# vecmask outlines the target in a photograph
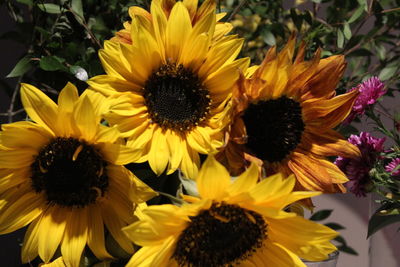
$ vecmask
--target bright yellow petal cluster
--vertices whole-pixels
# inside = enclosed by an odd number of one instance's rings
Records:
[[[0,234],[9,233],[28,225],[22,249],[22,262],[28,262],[39,256],[45,263],[49,263],[60,245],[63,261],[69,266],[78,266],[86,244],[98,259],[111,259],[112,257],[105,248],[104,225],[120,246],[129,253],[135,252],[133,246],[120,229],[134,221],[133,213],[137,204],[149,199],[156,194],[122,165],[131,162],[136,152],[120,144],[119,133],[116,128],[111,128],[100,124],[101,118],[97,112],[101,107],[92,103],[87,92],[79,97],[76,87],[69,83],[60,93],[57,105],[40,90],[29,84],[21,84],[21,99],[25,110],[33,121],[22,121],[3,125],[0,134]],[[84,169],[79,169],[83,173],[86,169],[97,168],[96,177],[107,177],[105,184],[90,188],[86,195],[79,192],[79,183],[85,181],[77,181],[69,174],[60,173],[56,176],[48,177],[51,168],[54,164],[73,174],[78,168],[74,162],[80,162]],[[74,142],[80,144],[72,155],[64,151],[63,146]],[[71,198],[75,199],[77,195],[84,198],[91,193],[94,200],[71,203]],[[94,166],[100,162],[84,161],[94,156],[104,162],[104,167]],[[70,198],[63,199],[54,194],[67,194]],[[70,191],[73,185],[77,191]],[[64,152],[65,158],[58,156]]]
[[[109,110],[105,115],[106,120],[120,130],[123,137],[127,139],[127,146],[134,148],[141,156],[136,162],[148,161],[152,170],[159,175],[165,171],[170,174],[179,168],[187,177],[196,178],[200,163],[199,154],[215,154],[224,143],[224,129],[229,122],[230,106],[229,101],[232,94],[232,88],[239,76],[240,70],[244,71],[249,65],[249,58],[235,60],[244,42],[233,35],[226,36],[219,34],[215,39],[217,30],[215,9],[209,7],[210,2],[197,13],[191,8],[193,3],[189,1],[173,3],[169,12],[165,12],[163,1],[152,1],[150,13],[131,12],[132,18],[130,29],[131,44],[107,41],[99,54],[107,75],[97,76],[88,81],[90,89],[109,97]],[[190,89],[185,86],[190,81],[193,85]],[[193,110],[200,112],[191,114],[186,110]],[[200,102],[205,102],[204,106],[198,107]],[[157,94],[162,95],[154,99]]]
[[[216,2],[213,0],[207,0],[202,3],[200,7],[198,7],[198,0],[186,0],[181,2],[185,6],[189,13],[190,19],[193,26],[204,18],[208,14],[211,12],[215,12],[216,6]],[[233,27],[231,23],[225,22],[219,22],[227,13],[217,13],[215,18],[217,23],[215,29],[213,36],[213,41],[217,40],[224,36],[231,31]],[[132,44],[131,33],[131,21],[124,22],[124,28],[116,33],[114,37],[110,39],[111,41]],[[144,9],[136,6],[129,7],[129,15],[132,20],[137,16],[140,16],[149,21],[152,21],[153,18],[151,13]],[[161,0],[160,4],[164,12],[166,17],[169,17],[172,9],[176,2],[175,0]]]
[[[238,259],[234,262],[228,262],[223,266],[235,263],[241,266],[277,266],[282,267],[305,266],[300,258],[314,261],[325,260],[328,254],[337,249],[329,241],[337,236],[336,232],[325,226],[307,220],[283,209],[293,202],[321,194],[317,192],[292,192],[295,182],[294,176],[285,179],[281,174],[273,175],[258,183],[258,168],[253,164],[232,183],[228,171],[212,157],[208,157],[201,169],[197,181],[200,198],[184,196],[186,200],[193,204],[184,204],[180,207],[171,205],[151,206],[143,211],[143,219],[124,229],[131,240],[142,247],[139,251],[134,254],[127,266],[178,266],[176,258],[177,250],[180,240],[184,239],[187,231],[204,212],[211,209],[212,205],[234,205],[245,211],[250,221],[255,221],[256,216],[261,216],[266,225],[265,236],[260,247],[256,248],[253,252],[244,255],[237,255]],[[224,236],[215,236],[216,240],[209,239],[208,244],[218,243],[222,251],[196,250],[197,255],[206,255],[203,257],[210,257],[225,253],[235,244],[242,241],[243,235],[232,239],[233,234],[225,239],[230,241],[223,244]],[[214,218],[214,222],[226,225],[227,230],[230,226],[227,213],[225,217],[217,214]],[[200,244],[205,241],[199,238],[192,242]],[[191,263],[187,262],[187,266],[196,266],[201,263]],[[204,225],[205,229],[214,225]],[[191,244],[190,248],[198,246],[196,244]],[[202,232],[197,234],[202,237]],[[191,234],[196,236],[196,232]]]

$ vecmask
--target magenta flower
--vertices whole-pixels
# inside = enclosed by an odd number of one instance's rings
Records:
[[[392,176],[400,176],[400,158],[394,158],[389,164],[385,166],[385,170],[390,173],[391,173]],[[398,167],[398,168],[396,171],[395,169]]]
[[[383,151],[384,148],[383,145],[385,138],[377,138],[372,136],[366,132],[361,132],[359,136],[355,135],[351,135],[348,139],[349,142],[357,146],[360,150],[361,156],[357,158],[344,158],[339,156],[334,163],[346,174],[350,181],[344,184],[349,191],[360,197],[365,196],[368,191],[368,186],[370,182],[370,177],[369,172],[373,167],[379,157],[379,153]]]
[[[349,90],[350,91],[356,90],[358,89],[360,93],[356,99],[351,112],[348,117],[344,121],[344,123],[348,124],[357,116],[363,115],[365,113],[365,109],[370,105],[376,103],[377,99],[384,95],[386,91],[384,88],[384,85],[378,77],[374,76],[360,84],[356,87]]]

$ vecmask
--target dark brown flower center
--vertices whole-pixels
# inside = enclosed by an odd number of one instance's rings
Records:
[[[300,104],[294,100],[284,96],[277,99],[264,101],[260,101],[254,104],[250,104],[242,117],[246,127],[248,137],[248,141],[246,145],[250,152],[259,158],[272,163],[284,160],[297,146],[301,142],[301,138],[305,127],[302,117],[302,112]]]
[[[173,63],[169,63],[162,66],[151,74],[144,87],[144,95],[145,101],[151,120],[159,125],[162,129],[171,129],[177,132],[182,133],[190,130],[205,120],[209,113],[211,103],[211,99],[208,90],[204,86],[198,76],[189,69]]]
[[[41,149],[35,160],[31,166],[32,174],[32,186],[36,192],[45,192],[47,200],[50,204],[57,204],[61,206],[82,207],[95,202],[98,196],[102,196],[108,187],[108,178],[106,168],[107,164],[97,149],[83,141],[72,138],[67,138],[57,137]]]
[[[197,216],[190,217],[191,221],[187,228],[181,234],[178,240],[173,256],[172,256],[180,266],[202,267],[207,266],[211,267],[218,266],[231,266],[239,263],[245,260],[253,254],[258,248],[262,247],[263,243],[267,236],[267,225],[262,216],[256,212],[244,209],[237,205],[233,205],[223,202],[221,203],[213,203],[210,209],[201,211]]]

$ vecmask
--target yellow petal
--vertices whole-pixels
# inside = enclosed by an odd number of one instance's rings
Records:
[[[185,144],[186,143],[182,142],[181,137],[178,135],[173,131],[167,131],[166,133],[167,135],[166,140],[168,145],[168,149],[170,153],[170,158],[167,175],[171,174],[176,171],[176,170],[179,166],[181,163],[183,156],[183,151]]]
[[[174,251],[175,241],[176,243],[176,238],[172,236],[172,237],[169,238],[165,240],[163,245],[158,252],[154,258],[152,262],[153,266],[159,266],[168,265],[168,263]]]
[[[339,234],[337,232],[328,227],[305,219],[299,216],[289,218],[281,219],[269,219],[269,235],[271,239],[275,240],[286,247],[289,250],[303,258],[314,260],[322,260],[326,259],[328,254],[337,249],[329,242]]]
[[[130,63],[132,66],[132,73],[131,77],[133,77],[141,82],[139,84],[143,86],[152,71],[158,66],[159,66],[162,59],[158,45],[157,41],[154,39],[153,34],[149,32],[142,26],[145,21],[144,17],[135,17],[132,21],[132,27],[131,34],[133,43],[133,47],[129,47],[128,45],[123,45],[123,52],[125,57],[130,57]],[[141,64],[135,64],[135,62],[141,62]]]
[[[274,242],[268,241],[266,246],[263,250],[264,258],[268,259],[268,263],[269,262],[271,266],[288,267],[306,267],[306,265],[300,260],[298,256],[281,245],[280,244],[278,239],[277,241],[279,242]]]
[[[286,178],[280,173],[276,174],[266,178],[259,183],[251,189],[250,194],[258,201],[262,201],[266,200],[271,197],[283,196],[287,195],[292,192],[295,184],[296,180],[293,175]]]
[[[103,116],[109,109],[109,102],[108,100],[103,94],[96,92],[92,90],[86,90],[82,93],[81,97],[83,97],[87,96],[90,100],[94,109],[94,113],[99,116]]]
[[[96,131],[99,125],[98,125],[100,121],[100,117],[95,114],[93,106],[88,97],[84,96],[77,104],[74,110],[74,117],[76,124],[80,131],[82,137],[89,142],[93,141],[96,134]]]
[[[177,2],[172,9],[167,23],[166,34],[166,51],[167,59],[173,62],[180,62],[181,52],[184,45],[192,29],[191,23],[188,11],[184,6],[182,2]]]
[[[73,111],[75,103],[78,101],[79,97],[77,89],[72,83],[68,82],[66,86],[62,89],[58,97],[58,108],[59,112],[64,113],[70,113]]]
[[[117,165],[123,165],[128,164],[134,162],[140,157],[141,153],[141,151],[137,149],[135,150],[129,147],[127,147],[123,145],[108,143],[100,143],[98,145],[103,156],[107,161]]]
[[[22,248],[21,253],[21,257],[22,263],[25,263],[33,261],[38,255],[38,228],[38,223],[40,219],[35,219],[29,226],[25,234]]]
[[[157,254],[160,249],[161,249],[162,245],[158,245],[160,246],[144,247],[142,248],[134,254],[130,260],[127,264],[126,267],[150,267],[154,266],[152,263],[154,258]],[[167,265],[163,265],[161,266],[165,266]]]
[[[166,17],[164,12],[159,4],[157,4],[153,1],[151,5],[151,11],[155,37],[159,47],[161,55],[165,55],[165,41],[166,35],[167,21],[167,17]]]
[[[14,202],[7,207],[4,207],[0,216],[0,234],[4,234],[12,232],[21,228],[25,226],[34,220],[43,212],[43,208],[45,204],[45,200],[42,196],[35,193],[30,192],[23,195]]]
[[[128,237],[136,244],[140,246],[156,246],[164,242],[164,240],[168,235],[170,233],[162,232],[154,232],[152,225],[152,222],[149,222],[145,220],[141,221],[139,221],[132,224],[128,226],[123,228],[123,230]]]
[[[202,198],[215,199],[217,200],[221,198],[225,195],[227,189],[230,184],[230,176],[228,172],[223,165],[218,162],[213,156],[209,156],[203,164],[196,179],[197,184],[199,193]]]
[[[158,195],[148,186],[139,179],[130,171],[123,166],[110,165],[106,167],[110,178],[111,177],[113,178],[109,181],[115,188],[117,190],[122,194],[126,195],[128,199],[129,199],[135,203],[141,203],[146,201]]]
[[[38,152],[39,151],[31,149],[25,148],[24,149],[12,150],[0,150],[0,168],[18,168],[27,167],[31,165],[32,164],[34,160],[34,156],[38,154]]]
[[[203,78],[210,74],[215,72],[226,65],[231,63],[236,58],[240,51],[243,44],[244,39],[234,39],[226,42],[222,42],[218,45],[212,46],[208,54],[207,59],[202,66],[199,71],[199,76]]]
[[[191,20],[193,20],[193,19],[196,14],[198,3],[198,1],[196,0],[184,0],[182,1],[184,5],[187,9],[190,15]]]
[[[69,266],[79,266],[81,256],[87,241],[87,233],[88,221],[87,208],[72,208],[67,214],[67,219],[66,230],[62,241],[61,248],[61,253],[65,262]]]
[[[96,135],[95,139],[97,143],[105,142],[105,143],[109,142],[110,143],[114,143],[119,139],[120,135],[120,133],[117,127],[106,127],[102,125],[99,125],[99,128],[96,134]]]
[[[87,242],[89,247],[93,253],[97,258],[102,260],[107,259],[111,259],[113,258],[107,251],[105,247],[104,229],[104,225],[103,220],[100,209],[94,205],[88,209],[89,214],[88,219],[88,240]]]
[[[248,169],[244,172],[228,187],[228,191],[230,195],[235,195],[243,192],[247,192],[256,185],[257,181],[258,181],[259,173],[258,166],[254,163],[252,163]]]
[[[102,216],[107,228],[116,242],[120,245],[122,249],[131,254],[135,251],[132,244],[122,231],[121,229],[127,225],[121,221],[111,207],[105,205],[102,209]]]
[[[21,86],[21,100],[24,107],[29,117],[34,121],[40,124],[46,128],[51,131],[52,127],[56,121],[57,115],[57,105],[45,94],[41,91],[35,87],[31,85],[22,83]]]
[[[151,168],[157,175],[161,175],[164,171],[168,163],[169,159],[170,152],[169,151],[166,139],[166,136],[163,134],[161,129],[157,129],[154,131],[148,158],[149,164]]]
[[[105,71],[108,75],[120,80],[129,80],[130,76],[131,76],[129,68],[131,66],[127,62],[123,62],[126,64],[121,64],[122,59],[121,58],[121,53],[120,44],[105,40],[104,45],[104,49],[99,49],[99,56],[103,67]]]
[[[183,149],[183,156],[182,161],[180,167],[181,170],[186,177],[190,179],[194,179],[197,177],[200,164],[200,158],[198,152],[194,150],[188,145],[185,146],[187,147]]]
[[[62,257],[59,257],[53,261],[49,263],[41,264],[39,264],[39,267],[65,267],[67,266],[64,261]]]
[[[39,255],[42,260],[47,263],[51,260],[61,241],[64,234],[66,223],[66,216],[65,209],[57,206],[49,206],[41,218],[38,227],[38,249]]]
[[[141,86],[130,81],[129,81],[108,75],[97,75],[99,76],[95,76],[86,82],[91,86],[87,89],[97,91],[105,96],[109,96],[114,94],[118,92],[123,92],[140,90],[143,87]]]

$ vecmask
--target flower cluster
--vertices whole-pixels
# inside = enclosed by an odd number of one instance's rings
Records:
[[[335,163],[341,170],[345,172],[350,180],[349,182],[345,183],[345,186],[353,193],[358,196],[366,196],[366,192],[370,191],[371,181],[369,173],[373,167],[379,159],[380,153],[383,152],[384,147],[383,146],[385,138],[376,138],[372,136],[366,132],[361,132],[359,136],[351,135],[348,140],[351,143],[355,145],[359,148],[361,152],[361,156],[353,159],[340,157],[336,159]]]
[[[346,125],[356,117],[365,119],[370,123],[374,125],[377,131],[385,136],[382,138],[375,137],[367,132],[362,132],[358,135],[351,135],[347,141],[357,146],[361,152],[360,156],[353,158],[338,156],[335,163],[348,177],[351,180],[345,184],[349,191],[359,197],[365,197],[369,193],[379,194],[379,200],[376,201],[381,205],[371,217],[368,229],[368,235],[371,235],[383,227],[392,223],[400,218],[399,214],[400,200],[400,138],[398,126],[398,120],[395,115],[390,114],[386,108],[379,109],[374,105],[377,101],[386,91],[384,84],[376,77],[372,77],[351,90],[357,89],[360,93],[356,100],[351,113],[346,119],[344,124]],[[392,129],[388,128],[380,116],[383,116],[393,123]]]
[[[359,96],[369,95],[380,96],[383,88],[374,80],[344,94],[336,95],[335,89],[343,74],[346,63],[341,55],[322,58],[319,49],[310,60],[305,60],[306,44],[302,42],[296,51],[296,38],[292,34],[287,44],[279,53],[275,47],[268,50],[261,65],[252,65],[249,58],[238,58],[245,40],[229,34],[233,25],[221,21],[225,14],[217,13],[214,1],[206,0],[199,8],[194,0],[180,2],[153,0],[149,11],[136,7],[129,8],[130,21],[110,40],[105,41],[99,56],[106,74],[92,77],[86,82],[89,86],[80,96],[74,85],[67,83],[55,103],[39,89],[29,84],[21,84],[21,100],[30,120],[2,125],[0,136],[0,234],[6,234],[28,225],[22,249],[22,262],[28,262],[38,257],[48,266],[79,266],[86,246],[100,260],[113,261],[117,256],[105,245],[108,236],[126,253],[132,256],[126,266],[305,266],[301,259],[317,261],[326,259],[337,248],[329,242],[338,235],[332,229],[305,219],[287,208],[295,202],[309,208],[313,207],[311,197],[324,193],[345,192],[349,184],[351,191],[361,192],[365,182],[359,179],[360,171],[365,175],[378,156],[370,154],[370,145],[377,152],[382,152],[382,142],[366,134],[346,140],[334,129],[345,120],[354,109],[361,110],[368,101]],[[156,195],[167,195],[149,187],[125,166],[131,163],[146,163],[157,176],[180,172],[187,178],[196,181],[198,196],[181,194],[171,198],[178,204],[146,205]],[[395,158],[386,168],[394,175],[398,175],[399,158]],[[338,155],[337,166],[328,159]]]

